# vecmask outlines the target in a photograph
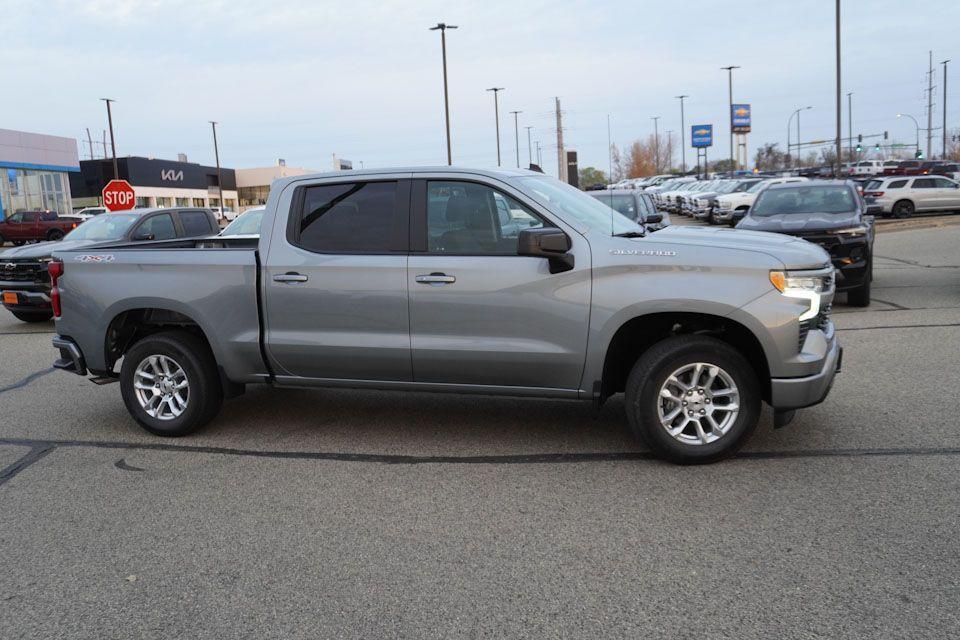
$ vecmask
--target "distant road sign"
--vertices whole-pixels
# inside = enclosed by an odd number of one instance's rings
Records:
[[[712,146],[713,134],[713,124],[706,124],[704,125],[695,125],[691,127],[691,145],[695,148],[703,148]]]
[[[733,132],[738,133],[749,133],[751,130],[751,108],[750,104],[733,104],[731,108],[731,123]]]
[[[129,210],[134,208],[135,200],[135,193],[133,187],[125,180],[111,180],[102,190],[103,203],[105,207],[111,211]]]

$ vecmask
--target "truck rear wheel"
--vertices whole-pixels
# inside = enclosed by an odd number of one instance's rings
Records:
[[[46,239],[49,241],[58,241],[64,238],[64,232],[58,229],[54,229],[47,233]]]
[[[628,420],[634,435],[660,456],[675,463],[690,464],[714,462],[734,454],[755,430],[759,417],[761,399],[760,386],[755,373],[745,358],[731,346],[715,338],[697,335],[682,335],[661,341],[646,351],[633,367],[626,384],[625,401]]]
[[[158,436],[179,437],[194,432],[211,420],[219,411],[223,398],[223,392],[214,358],[207,344],[192,334],[180,331],[171,331],[150,335],[137,342],[124,356],[120,374],[121,393],[128,410],[135,420],[148,431]]]

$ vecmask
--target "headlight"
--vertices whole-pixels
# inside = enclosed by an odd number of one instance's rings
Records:
[[[864,225],[859,226],[847,228],[836,230],[833,232],[840,235],[855,236],[859,236],[864,235],[868,232],[868,227]]]
[[[799,316],[800,321],[808,320],[817,316],[820,310],[820,295],[826,288],[826,283],[828,276],[797,276],[785,271],[771,271],[769,277],[773,286],[785,296],[809,301],[810,308]]]

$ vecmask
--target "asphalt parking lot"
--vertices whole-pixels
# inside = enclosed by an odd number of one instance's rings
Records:
[[[0,312],[0,635],[4,638],[320,638],[325,637],[946,638],[960,630],[960,420],[957,409],[960,367],[960,225],[946,217],[885,226],[876,243],[874,300],[866,310],[836,305],[835,318],[845,350],[844,369],[825,404],[802,411],[791,426],[774,431],[768,411],[746,453],[713,466],[678,468],[652,459],[628,437],[619,397],[598,413],[568,402],[372,392],[254,389],[227,404],[214,423],[190,439],[160,440],[141,431],[126,414],[116,385],[96,386],[76,376],[50,371],[52,324],[26,325]]]

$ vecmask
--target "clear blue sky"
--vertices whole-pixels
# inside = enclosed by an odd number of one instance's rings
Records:
[[[727,156],[725,65],[736,64],[734,98],[753,105],[754,132],[750,136],[750,155],[764,141],[785,142],[787,118],[796,106],[814,105],[803,117],[803,138],[830,138],[834,127],[833,1],[825,0],[714,2],[398,2],[94,1],[71,3],[0,0],[0,127],[81,138],[85,126],[98,134],[107,124],[100,97],[114,97],[118,154],[174,158],[179,151],[204,164],[214,161],[208,119],[220,121],[221,162],[232,167],[265,166],[282,156],[291,165],[328,169],[333,154],[372,166],[445,163],[439,33],[426,30],[440,20],[461,26],[448,37],[454,160],[457,164],[487,166],[496,163],[491,86],[502,86],[502,140],[505,162],[514,162],[513,126],[506,112],[520,109],[521,161],[526,163],[525,125],[544,144],[544,167],[555,172],[553,96],[560,96],[566,113],[566,144],[581,153],[581,165],[606,166],[607,113],[611,116],[614,142],[622,145],[653,132],[650,116],[661,116],[661,130],[680,130],[677,94],[689,94],[687,124],[714,122],[720,135],[710,158]],[[888,0],[844,1],[844,91],[854,91],[854,134],[888,131],[898,140],[911,142],[914,124],[894,117],[898,111],[912,113],[925,125],[924,91],[928,49],[934,52],[937,85],[942,84],[939,61],[951,57],[948,127],[960,127],[960,3],[950,0],[911,3]],[[942,101],[940,86],[935,91],[935,125],[939,127]]]

